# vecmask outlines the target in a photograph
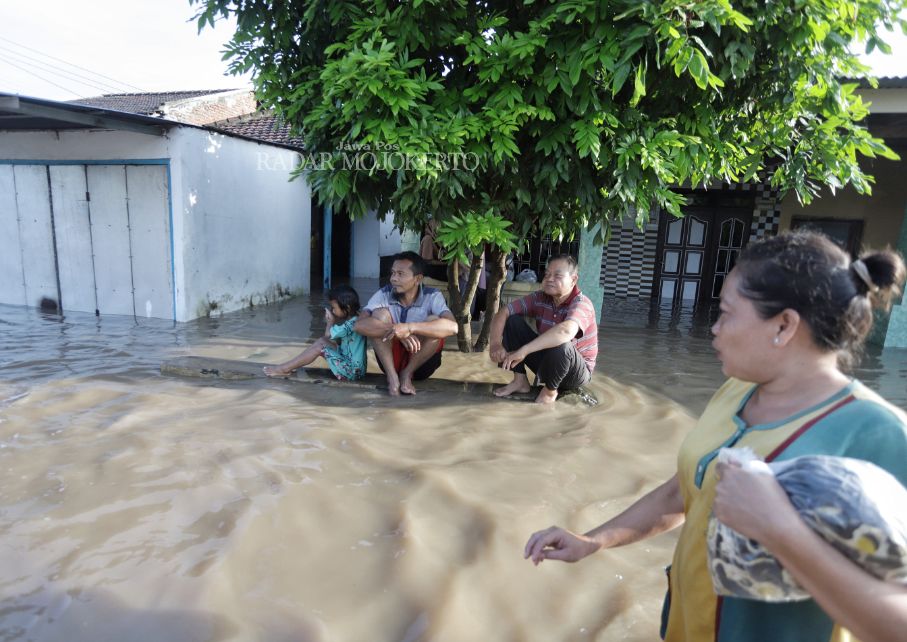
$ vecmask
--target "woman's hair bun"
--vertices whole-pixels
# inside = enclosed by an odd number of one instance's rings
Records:
[[[865,266],[871,280],[877,291],[869,293],[874,307],[887,308],[893,299],[900,295],[905,279],[905,262],[899,254],[890,250],[883,250],[867,253],[859,258]]]

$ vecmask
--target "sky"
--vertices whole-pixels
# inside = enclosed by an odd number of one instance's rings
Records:
[[[0,0],[0,91],[55,100],[67,100],[109,93],[241,88],[249,86],[250,77],[226,76],[227,63],[221,60],[221,51],[233,32],[234,22],[219,22],[214,29],[207,28],[199,35],[192,17],[197,9],[186,0]],[[887,40],[894,46],[894,55],[875,54],[867,59],[876,74],[882,76],[907,76],[907,37],[893,33]]]
[[[206,28],[200,35],[192,18],[198,8],[183,0],[0,0],[0,91],[55,100],[67,100],[109,93],[240,88],[250,85],[249,77],[226,76],[227,63],[221,60],[222,49],[233,33],[234,23],[218,22],[214,29]]]

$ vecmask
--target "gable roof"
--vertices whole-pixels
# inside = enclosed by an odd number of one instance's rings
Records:
[[[244,137],[276,144],[303,149],[303,142],[301,138],[294,137],[291,133],[290,127],[272,112],[258,112],[249,116],[210,124],[212,128],[228,133]]]
[[[278,146],[296,151],[303,149],[301,140],[290,136],[288,127],[279,123],[274,114],[262,113],[230,121],[220,121],[219,126],[197,125],[175,121],[168,118],[115,110],[107,108],[22,96],[0,92],[0,133],[7,131],[91,129],[99,128],[131,131],[152,135],[160,135],[172,128],[183,127],[205,130],[262,144]]]
[[[164,104],[186,99],[209,95],[235,91],[234,89],[218,89],[214,90],[198,90],[163,92],[110,94],[81,99],[65,101],[69,104],[83,105],[124,112],[147,115],[160,114]]]
[[[167,106],[180,101],[207,96],[211,96],[213,102],[215,95],[237,92],[242,90],[225,89],[221,90],[199,90],[141,93],[110,94],[84,99],[67,101],[67,104],[152,116],[158,116],[187,123],[180,115],[170,112]],[[302,150],[303,146],[302,139],[292,136],[288,125],[272,112],[258,111],[258,112],[221,120],[193,123],[227,134],[247,139]]]

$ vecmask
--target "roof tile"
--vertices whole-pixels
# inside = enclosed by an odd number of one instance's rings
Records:
[[[222,93],[234,90],[230,89],[217,89],[215,90],[199,90],[164,92],[112,94],[67,101],[69,103],[90,106],[119,111],[148,115],[154,115],[160,112],[162,106],[167,103],[212,94]]]
[[[253,115],[239,119],[210,124],[211,127],[225,132],[272,143],[295,147],[303,149],[303,140],[292,135],[289,125],[282,121],[279,116],[271,112],[260,112]]]

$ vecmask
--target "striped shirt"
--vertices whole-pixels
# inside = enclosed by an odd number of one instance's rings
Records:
[[[583,358],[590,372],[594,372],[598,349],[597,331],[598,327],[594,306],[589,299],[576,286],[564,302],[559,305],[555,304],[552,298],[542,291],[538,291],[509,303],[508,308],[510,314],[532,317],[536,320],[536,330],[540,335],[565,320],[573,320],[579,327],[578,333],[571,341]]]

